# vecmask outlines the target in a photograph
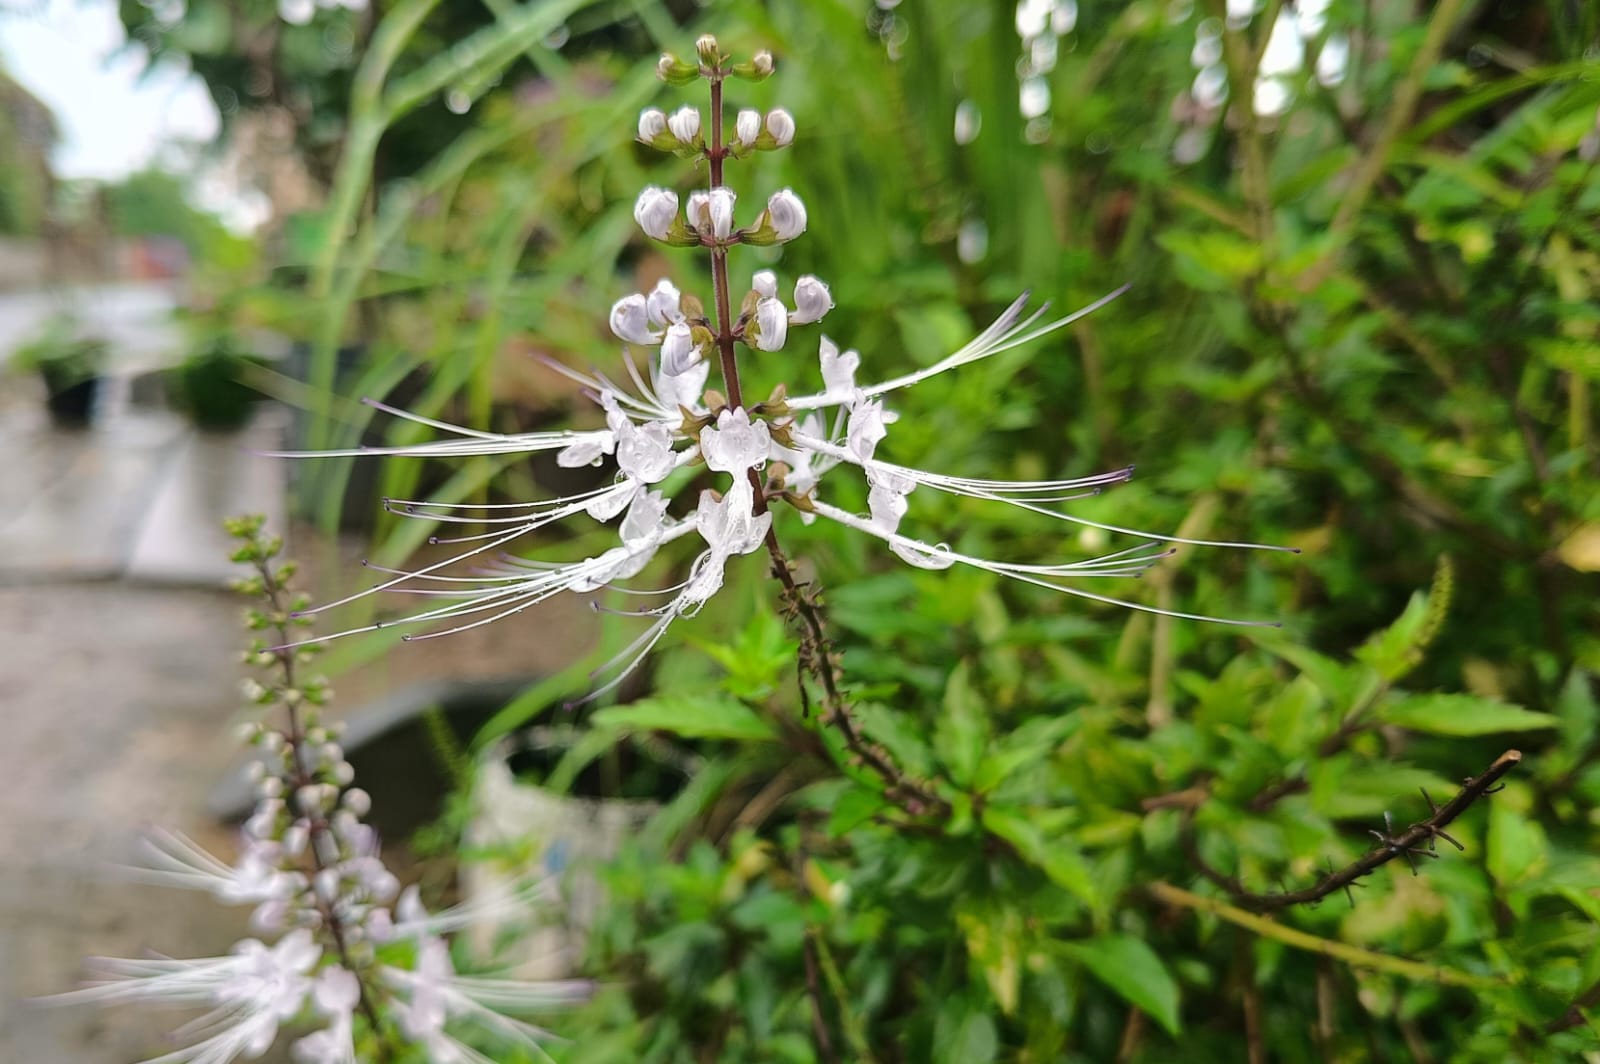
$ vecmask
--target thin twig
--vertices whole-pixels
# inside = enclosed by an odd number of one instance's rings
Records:
[[[1458,794],[1440,807],[1423,793],[1431,808],[1431,815],[1395,835],[1389,828],[1387,813],[1385,831],[1372,831],[1379,844],[1349,865],[1329,872],[1310,887],[1292,891],[1258,894],[1247,889],[1240,880],[1217,869],[1203,858],[1192,832],[1192,810],[1185,816],[1181,839],[1186,855],[1201,875],[1228,893],[1237,904],[1254,912],[1274,911],[1294,905],[1316,902],[1336,892],[1358,885],[1357,881],[1397,858],[1405,857],[1415,873],[1415,857],[1437,857],[1436,844],[1440,838],[1462,848],[1444,829],[1479,799],[1497,790],[1496,783],[1521,761],[1522,754],[1511,749],[1498,757],[1481,776],[1467,779]]]
[[[1425,964],[1368,950],[1323,938],[1280,924],[1265,916],[1249,912],[1216,899],[1202,896],[1164,882],[1155,882],[1147,888],[1157,900],[1168,904],[1212,914],[1246,929],[1294,948],[1331,957],[1353,966],[1381,971],[1409,979],[1473,988],[1499,985],[1502,980],[1442,966]]]
[[[814,928],[806,927],[803,941],[803,954],[807,995],[810,1002],[813,1034],[819,1057],[826,1064],[838,1064],[839,1059],[834,1049],[824,1016]]]

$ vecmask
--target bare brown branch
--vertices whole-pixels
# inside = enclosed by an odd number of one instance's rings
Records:
[[[1371,832],[1379,844],[1346,867],[1331,870],[1313,885],[1299,890],[1260,894],[1247,889],[1237,877],[1223,873],[1205,860],[1192,832],[1193,806],[1185,815],[1181,841],[1186,855],[1201,875],[1228,893],[1241,908],[1257,912],[1266,912],[1319,901],[1336,892],[1360,885],[1357,881],[1397,858],[1404,857],[1416,872],[1416,857],[1437,858],[1436,844],[1439,838],[1463,848],[1444,830],[1478,800],[1498,789],[1497,782],[1520,762],[1522,754],[1512,749],[1499,756],[1481,775],[1466,780],[1458,793],[1443,805],[1435,805],[1424,791],[1423,796],[1430,804],[1431,815],[1396,834],[1389,828],[1387,814],[1385,830]]]

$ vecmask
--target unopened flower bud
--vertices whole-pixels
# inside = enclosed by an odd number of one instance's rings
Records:
[[[331,775],[335,782],[342,786],[346,786],[353,781],[355,775],[353,767],[349,762],[341,760],[332,766]]]
[[[260,780],[257,785],[257,792],[260,797],[270,799],[280,797],[283,791],[283,782],[279,777],[269,776]]]
[[[660,329],[684,317],[681,304],[681,293],[668,279],[662,278],[646,298],[646,311],[645,318],[647,325],[654,329]],[[659,342],[659,335],[652,333],[651,343]]]
[[[776,147],[784,147],[792,143],[795,133],[795,123],[791,114],[783,108],[775,108],[766,115],[766,130]]]
[[[650,185],[642,191],[636,203],[634,216],[643,231],[649,236],[658,240],[667,240],[677,215],[678,196],[670,190]]]
[[[786,340],[788,321],[787,309],[777,298],[763,298],[758,302],[753,327],[746,330],[751,346],[761,351],[776,351],[782,348]]]
[[[685,207],[685,216],[691,229],[699,230],[707,223],[707,209],[709,205],[709,193],[704,190],[696,190],[689,194]]]
[[[800,325],[813,323],[820,320],[834,305],[827,285],[814,276],[806,274],[797,280],[794,290],[794,299],[795,309],[789,320],[790,324]]]
[[[657,139],[667,132],[668,126],[668,121],[664,112],[656,108],[648,108],[640,112],[638,127],[638,139],[647,144],[654,144]]]
[[[351,788],[344,793],[342,800],[344,806],[354,815],[358,817],[365,817],[371,810],[371,799],[369,793],[359,788]]]
[[[666,121],[669,130],[679,143],[684,146],[695,146],[699,141],[701,125],[701,119],[698,110],[691,106],[685,105],[673,113]]]
[[[710,189],[708,206],[713,236],[721,241],[726,239],[731,235],[736,195],[731,189],[724,187]]]
[[[722,59],[716,38],[710,34],[704,34],[696,40],[696,49],[701,65],[707,68],[715,69]]]
[[[314,784],[309,784],[299,788],[296,793],[296,808],[303,814],[310,815],[322,812],[321,799],[322,795],[320,787]]]
[[[658,61],[657,76],[667,84],[682,86],[695,80],[700,76],[698,66],[683,61],[669,53],[663,53]]]
[[[649,311],[646,297],[639,294],[632,294],[616,302],[611,310],[610,327],[614,334],[625,342],[643,346],[652,345],[660,341],[660,334],[649,327]]]
[[[731,75],[739,78],[752,81],[762,81],[773,74],[774,66],[773,58],[770,51],[763,50],[756,53],[749,62],[734,65],[730,70]]]
[[[693,341],[691,326],[684,322],[674,324],[667,329],[661,347],[661,368],[663,373],[669,376],[677,376],[689,369],[701,360],[701,353]]]
[[[752,275],[752,288],[761,298],[768,299],[775,298],[777,293],[777,281],[776,274],[770,270],[762,270]]]
[[[297,856],[302,853],[309,837],[309,826],[305,820],[297,820],[284,831],[281,842],[285,853],[291,856]]]
[[[807,224],[806,210],[798,196],[786,188],[772,195],[769,199],[763,225],[757,228],[763,230],[762,235],[769,238],[766,242],[784,242],[795,238],[805,231]],[[763,232],[770,228],[770,233]]]
[[[258,741],[261,748],[269,753],[277,753],[283,749],[285,742],[283,734],[275,730],[267,730],[262,733]]]
[[[738,112],[735,122],[735,143],[742,147],[747,148],[753,146],[761,134],[762,126],[762,118],[761,113],[753,109],[743,109]]]

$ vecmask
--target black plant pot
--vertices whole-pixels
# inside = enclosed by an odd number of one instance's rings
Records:
[[[52,421],[58,428],[81,429],[89,425],[100,382],[98,377],[80,379],[67,383],[52,380],[50,374],[45,372],[45,382],[48,390],[47,407]]]

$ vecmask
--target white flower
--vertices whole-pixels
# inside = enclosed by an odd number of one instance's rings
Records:
[[[661,364],[663,373],[669,376],[678,376],[702,360],[701,348],[694,344],[691,327],[685,322],[680,321],[670,326],[666,331],[661,346]]]
[[[651,328],[649,309],[646,296],[633,294],[617,301],[613,306],[610,316],[610,328],[617,337],[626,342],[644,346],[661,343],[662,333]]]
[[[339,966],[332,966],[323,970],[315,981],[312,997],[316,1010],[330,1021],[328,1027],[298,1040],[291,1048],[297,1064],[356,1064],[353,1036],[353,1016],[362,996],[360,982],[355,974]]]
[[[642,191],[636,202],[634,216],[643,231],[649,236],[658,240],[666,240],[676,219],[678,204],[678,196],[670,190],[650,185]]]
[[[653,328],[663,329],[668,325],[682,320],[683,316],[681,309],[681,293],[668,279],[662,278],[646,298],[646,323]]]
[[[396,992],[389,1006],[400,1032],[436,1064],[481,1064],[491,1059],[452,1036],[446,1028],[452,1021],[470,1024],[546,1059],[538,1044],[550,1038],[547,1031],[502,1013],[500,1009],[526,1012],[580,1001],[590,993],[590,984],[574,981],[541,983],[457,976],[446,945],[438,938],[427,934],[418,940],[415,968],[408,970],[389,965],[380,967],[381,979]]]
[[[820,320],[834,305],[827,285],[813,275],[804,275],[797,280],[794,290],[795,310],[789,320],[790,324],[800,325],[813,323]]]
[[[736,196],[731,189],[724,187],[710,189],[708,206],[712,235],[721,241],[727,239],[731,234]]]
[[[633,498],[619,529],[619,534],[626,548],[638,549],[656,541],[664,529],[666,511],[670,500],[662,492],[638,492]]]
[[[877,445],[887,436],[887,425],[893,421],[893,415],[885,413],[881,402],[867,400],[860,392],[849,407],[847,426],[847,448],[860,461],[872,460]]]
[[[795,123],[791,114],[783,108],[777,108],[770,111],[766,117],[766,130],[773,139],[777,147],[784,147],[792,143],[795,133]]]
[[[648,144],[653,142],[667,130],[668,126],[667,116],[658,108],[648,108],[641,111],[638,123],[638,139]]]
[[[680,599],[679,609],[689,609],[704,603],[722,587],[726,561],[733,556],[750,553],[760,548],[771,525],[772,516],[769,511],[757,516],[753,513],[753,490],[746,476],[736,476],[728,491],[719,499],[709,490],[701,492],[695,523],[709,549],[697,559]]]
[[[315,0],[278,0],[278,9],[280,17],[285,21],[293,25],[306,25],[315,17],[316,5]]]
[[[745,409],[722,409],[715,426],[708,426],[701,430],[700,439],[701,452],[709,468],[742,478],[747,471],[756,467],[767,458],[771,442],[770,430],[765,421],[757,420],[753,422]]]
[[[648,628],[602,669],[610,677],[590,694],[591,699],[616,685],[656,646],[674,620],[693,614],[721,587],[726,563],[733,556],[758,549],[773,519],[749,482],[767,460],[785,463],[784,488],[805,497],[801,517],[831,520],[882,541],[906,563],[928,569],[960,564],[1058,592],[1174,616],[1199,617],[1086,591],[1075,581],[1138,575],[1171,552],[1166,543],[1251,547],[1247,544],[1148,534],[1075,516],[1057,506],[1126,481],[1129,467],[1084,477],[1011,482],[936,473],[886,461],[878,456],[895,416],[883,406],[886,394],[1034,340],[1077,320],[1077,313],[1044,323],[1018,300],[968,344],[916,371],[869,385],[857,380],[861,357],[824,338],[820,345],[821,392],[787,392],[785,402],[794,415],[782,447],[773,440],[768,423],[742,409],[720,410],[716,420],[685,439],[685,416],[704,416],[702,393],[710,372],[688,322],[669,323],[648,382],[630,366],[634,395],[603,376],[554,367],[600,399],[608,417],[605,431],[496,434],[388,411],[454,435],[417,446],[323,453],[424,455],[429,457],[504,456],[557,450],[559,460],[576,462],[615,452],[620,474],[612,484],[562,498],[487,508],[390,500],[392,513],[473,527],[460,554],[377,583],[351,599],[386,590],[428,592],[428,607],[382,625],[428,626],[418,638],[432,638],[492,623],[562,593],[620,586],[635,592],[676,596],[637,615],[652,618]],[[1097,557],[1059,562],[1004,562],[970,555],[904,533],[910,495],[923,488],[1136,538],[1136,545]],[[585,513],[607,522],[624,513],[617,546],[576,562],[529,561],[506,553],[515,541],[558,520]],[[622,583],[642,572],[657,551],[695,532],[706,542],[683,583],[653,591]],[[691,512],[672,518],[670,491],[678,472],[702,458],[710,470],[733,480],[721,495],[703,493]],[[867,485],[867,514],[851,513],[815,496],[821,474],[846,466],[859,470]],[[776,297],[763,309],[760,295],[749,331],[769,339],[789,321]],[[824,301],[825,286],[799,285],[800,302],[816,308]],[[264,830],[282,822],[282,801],[260,814]],[[384,935],[383,916],[373,913],[363,926],[368,935]],[[444,575],[444,569],[467,565],[466,575]],[[373,630],[371,623],[326,637]],[[663,290],[662,322],[671,298]],[[763,289],[770,279],[757,276],[752,283]]]
[[[762,351],[776,351],[782,348],[786,340],[789,318],[787,310],[780,300],[773,298],[763,298],[757,301],[753,331],[747,331],[752,346]]]
[[[860,357],[854,350],[840,353],[836,345],[827,337],[822,336],[820,346],[820,368],[825,387],[825,394],[830,397],[830,403],[847,403],[856,390],[855,373],[859,367]]]
[[[777,281],[776,274],[770,270],[763,270],[755,273],[752,277],[752,288],[761,298],[775,298],[777,293]]]
[[[705,190],[695,190],[689,195],[685,208],[685,216],[691,228],[702,230],[709,225],[709,205],[710,199],[709,192]]]
[[[664,479],[674,467],[675,458],[671,445],[670,429],[663,422],[651,422],[637,428],[630,422],[624,422],[618,432],[617,463],[620,470],[627,476],[644,484],[654,484]]]
[[[579,468],[585,466],[598,465],[604,457],[615,449],[615,439],[611,432],[590,433],[559,451],[556,456],[557,465],[564,468]]]
[[[96,958],[89,963],[99,976],[89,987],[57,996],[59,1002],[139,1003],[206,1006],[213,1010],[184,1029],[205,1034],[201,1040],[158,1059],[171,1064],[224,1064],[240,1057],[260,1057],[275,1042],[280,1025],[301,1012],[314,985],[309,974],[323,954],[308,928],[293,930],[270,947],[255,939],[240,941],[228,956],[179,961],[160,957],[135,960]]]
[[[692,146],[699,138],[701,126],[700,114],[694,106],[685,105],[673,113],[667,120],[667,125],[674,137],[685,146]]]
[[[907,510],[906,493],[896,491],[893,484],[885,480],[877,479],[870,482],[868,501],[869,510],[874,525],[883,532],[895,532]]]
[[[699,408],[711,367],[709,362],[703,360],[677,374],[667,374],[663,368],[656,375],[654,388],[664,416],[676,415],[682,407],[692,412]]]
[[[762,127],[762,117],[759,111],[752,109],[743,109],[738,112],[735,122],[735,142],[742,147],[748,148],[754,144],[760,135]]]
[[[767,219],[773,230],[778,241],[787,241],[795,238],[805,231],[807,224],[806,210],[801,200],[791,190],[786,188],[774,194],[769,198],[767,210]]]

